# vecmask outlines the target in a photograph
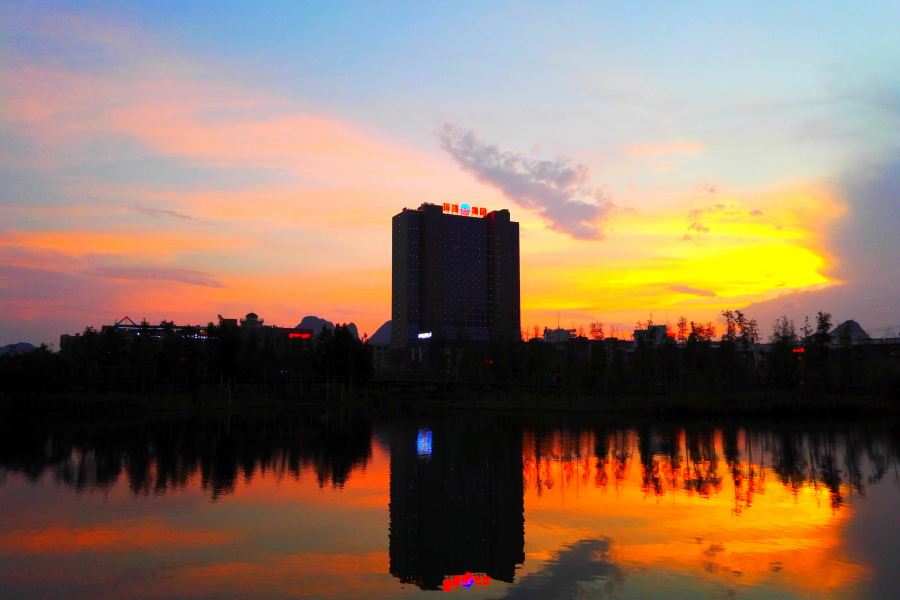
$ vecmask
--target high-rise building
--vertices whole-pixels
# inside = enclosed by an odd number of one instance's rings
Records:
[[[393,218],[392,267],[392,347],[403,348],[420,339],[520,340],[519,228],[517,222],[511,222],[509,210],[486,211],[482,208],[451,204],[437,205],[425,203],[417,209],[405,209]]]

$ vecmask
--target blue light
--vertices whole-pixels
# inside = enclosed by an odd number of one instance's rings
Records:
[[[418,431],[417,442],[417,455],[420,457],[430,457],[432,452],[432,431],[425,429],[421,429]]]

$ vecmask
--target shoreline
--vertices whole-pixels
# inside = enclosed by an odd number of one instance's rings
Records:
[[[327,411],[334,410],[364,410],[385,413],[440,413],[459,411],[529,414],[563,414],[635,417],[742,417],[787,418],[900,417],[900,402],[887,398],[871,396],[805,396],[795,393],[754,391],[725,394],[701,394],[640,397],[636,396],[564,398],[553,396],[502,397],[498,394],[456,397],[422,394],[415,397],[377,394],[369,398],[335,399],[256,395],[238,396],[231,402],[220,396],[192,396],[183,394],[136,396],[131,394],[11,396],[0,397],[0,415],[37,415],[46,416],[80,415],[133,416],[144,414],[186,413]]]

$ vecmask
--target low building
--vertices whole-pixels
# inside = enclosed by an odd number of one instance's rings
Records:
[[[112,331],[127,338],[136,338],[143,335],[158,339],[173,334],[185,338],[204,340],[214,335],[214,331],[209,331],[207,326],[176,325],[164,321],[158,325],[152,325],[146,322],[136,323],[126,315],[112,324],[101,326],[100,334]],[[315,336],[315,329],[305,328],[268,326],[256,314],[251,312],[243,319],[219,319],[219,326],[226,329],[232,328],[240,330],[242,337],[259,336],[261,345],[271,339],[302,340],[312,340]],[[81,337],[81,333],[63,334],[60,338],[60,350],[65,349],[72,341]]]
[[[311,328],[289,327],[280,327],[272,325],[265,325],[264,319],[260,318],[256,313],[251,312],[238,322],[242,337],[247,338],[253,335],[257,336],[262,344],[272,339],[303,340],[312,340],[316,334],[315,330]],[[223,320],[223,325],[225,321],[236,322],[234,319]]]
[[[561,329],[563,328],[551,329],[544,327],[543,340],[550,343],[563,343],[570,339],[573,339],[577,337],[577,329]]]
[[[651,325],[646,329],[636,329],[633,333],[633,338],[636,343],[643,342],[649,345],[658,345],[665,341],[665,340],[668,335],[668,329],[666,325]]]
[[[385,370],[389,365],[390,350],[389,345],[375,344],[370,344],[372,351],[372,355],[373,367],[377,370]]]

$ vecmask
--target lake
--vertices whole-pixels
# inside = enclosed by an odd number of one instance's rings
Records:
[[[892,422],[658,421],[578,415],[470,413],[380,415],[357,410],[327,412],[200,413],[95,419],[4,417],[0,424],[0,598],[512,598],[896,598],[900,589],[900,426]]]

